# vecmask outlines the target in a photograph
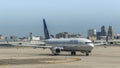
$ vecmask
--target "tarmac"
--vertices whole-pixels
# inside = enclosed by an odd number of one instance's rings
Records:
[[[92,52],[89,56],[84,56],[86,55],[79,52],[78,51],[76,56],[71,56],[69,52],[61,52],[61,54],[57,56],[54,56],[52,55],[50,50],[48,49],[35,49],[31,47],[0,47],[0,68],[120,68],[120,46],[107,46],[106,48],[103,46],[95,46],[95,47]]]

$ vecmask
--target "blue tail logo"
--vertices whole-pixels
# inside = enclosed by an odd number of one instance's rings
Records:
[[[45,19],[43,19],[44,31],[45,39],[49,39],[50,38],[48,30]]]

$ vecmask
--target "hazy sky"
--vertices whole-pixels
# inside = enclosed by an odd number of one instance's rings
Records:
[[[107,30],[109,25],[113,26],[115,34],[116,33],[120,33],[120,0],[0,0],[0,33],[4,35],[10,36],[11,35],[23,36],[28,35],[29,32],[33,32],[34,35],[43,35],[43,26],[42,19],[45,18],[48,25],[49,30],[51,34],[67,31],[71,33],[79,33],[85,36],[87,35],[87,31],[88,29],[92,29],[94,28],[98,30],[96,31],[100,31],[101,26],[103,25],[107,26],[106,27]]]

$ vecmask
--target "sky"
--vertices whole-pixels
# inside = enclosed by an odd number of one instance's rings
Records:
[[[109,26],[113,26],[114,32],[116,33],[120,33],[120,11],[120,0],[0,0],[0,34],[7,36],[14,36],[12,35],[21,36],[25,36],[29,34],[30,31],[31,33],[32,31],[33,35],[39,36],[43,36],[43,24],[42,20],[44,17],[46,21],[50,32],[50,34],[55,34],[61,32],[69,32],[73,34],[78,33],[85,37],[87,36],[87,33],[88,29],[95,29],[98,31],[100,31],[101,26],[105,25],[107,31]]]

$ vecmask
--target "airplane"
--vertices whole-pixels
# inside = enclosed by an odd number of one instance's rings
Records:
[[[108,35],[107,34],[104,40],[96,40],[94,41],[94,45],[104,45],[105,48],[109,43]]]
[[[43,49],[48,48],[51,50],[51,51],[53,55],[58,55],[62,52],[60,51],[64,51],[71,52],[71,55],[76,55],[76,52],[79,51],[82,53],[85,53],[87,57],[88,55],[89,57],[89,52],[90,54],[92,50],[94,47],[94,43],[93,45],[92,41],[85,38],[62,38],[58,39],[54,38],[50,38],[49,32],[47,27],[45,19],[43,19],[44,30],[45,40],[44,41],[46,45],[44,46],[38,46],[34,48],[45,48]]]

